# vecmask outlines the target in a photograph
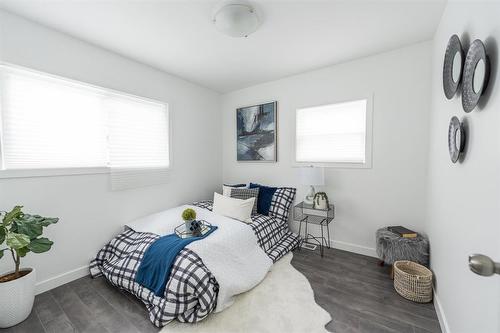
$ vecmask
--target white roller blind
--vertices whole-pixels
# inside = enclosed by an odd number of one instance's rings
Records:
[[[107,97],[105,107],[108,113],[109,121],[109,154],[112,185],[113,189],[123,189],[163,183],[168,180],[166,170],[169,166],[169,126],[168,112],[166,105],[117,95]]]
[[[113,188],[129,188],[164,182],[167,169],[170,165],[169,152],[169,116],[166,104],[145,99],[41,73],[10,66],[2,65],[0,69],[0,136],[1,170],[60,169],[72,168],[111,167]]]
[[[366,120],[367,100],[359,100],[349,102],[313,107],[304,108],[296,110],[296,162],[345,163],[365,163]]]
[[[23,71],[3,68],[2,73],[1,107],[2,117],[2,141],[3,169],[34,169],[57,168],[90,167],[106,166],[107,160],[105,115],[102,111],[101,104],[102,96],[96,90],[64,80]]]
[[[106,99],[105,106],[108,112],[109,122],[109,146],[110,166],[117,168],[136,168],[140,167],[159,168],[167,168],[169,165],[169,154],[168,143],[169,139],[168,126],[168,114],[165,105],[131,98],[114,95]]]

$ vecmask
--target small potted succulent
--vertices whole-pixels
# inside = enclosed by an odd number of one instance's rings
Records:
[[[327,210],[329,209],[329,202],[327,194],[324,192],[317,192],[314,197],[313,206],[314,209],[318,209]]]
[[[191,227],[191,223],[196,219],[196,212],[194,209],[188,208],[184,210],[182,214],[182,219],[183,219],[185,223],[186,231],[189,231]]]
[[[48,238],[40,237],[43,232],[43,228],[58,222],[58,218],[49,218],[36,215],[30,215],[22,212],[22,206],[16,206],[9,212],[0,212],[0,258],[6,255],[10,254],[14,262],[15,269],[13,271],[0,275],[0,328],[5,328],[18,324],[27,318],[31,312],[35,294],[36,273],[34,268],[21,268],[20,265],[21,258],[26,256],[29,252],[40,253],[49,251],[53,243]]]

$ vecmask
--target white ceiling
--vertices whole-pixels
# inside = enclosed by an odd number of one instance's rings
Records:
[[[220,1],[206,0],[163,1],[99,0],[72,1],[68,0],[0,0],[0,7],[19,15],[165,71],[220,92],[226,92],[345,61],[393,49],[432,38],[441,17],[446,0],[400,1],[377,0],[325,1],[255,1],[264,16],[264,22],[258,31],[247,38],[233,38],[220,34],[211,23],[211,16],[214,6]]]

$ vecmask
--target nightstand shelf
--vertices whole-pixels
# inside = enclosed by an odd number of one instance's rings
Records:
[[[335,216],[335,208],[333,204],[330,204],[328,209],[316,209],[311,205],[302,202],[294,206],[294,220],[299,222],[299,235],[301,238],[301,247],[304,243],[309,244],[318,245],[320,248],[320,253],[322,257],[324,254],[324,246],[331,248],[330,241],[330,234],[329,225],[333,220]],[[311,224],[319,225],[321,230],[321,236],[315,236],[309,233],[308,228],[310,223]],[[302,231],[304,228],[304,235],[302,235]]]

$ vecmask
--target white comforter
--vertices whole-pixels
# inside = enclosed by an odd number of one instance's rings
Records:
[[[234,302],[234,296],[250,290],[262,281],[272,265],[272,261],[258,245],[256,236],[250,226],[242,222],[216,214],[210,211],[193,206],[184,205],[138,219],[126,225],[137,232],[151,232],[162,236],[173,233],[176,226],[182,223],[181,214],[184,209],[191,208],[197,212],[197,219],[205,220],[211,224],[218,226],[217,230],[204,239],[190,243],[187,248],[195,252],[215,277],[219,285],[216,312],[222,311]]]

